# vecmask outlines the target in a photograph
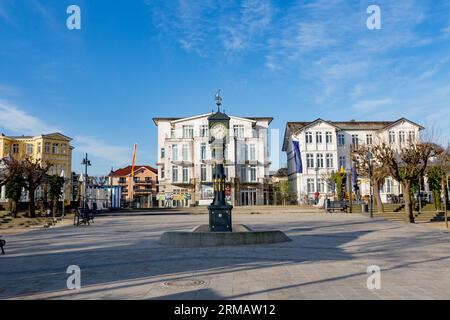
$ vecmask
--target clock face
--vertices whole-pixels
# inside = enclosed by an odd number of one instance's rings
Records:
[[[221,123],[217,123],[213,125],[211,129],[211,135],[216,139],[223,139],[226,137],[227,131],[225,124]]]

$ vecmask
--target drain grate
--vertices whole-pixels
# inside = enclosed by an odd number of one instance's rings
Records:
[[[202,286],[206,284],[206,281],[202,280],[194,279],[184,279],[186,280],[181,280],[167,281],[162,283],[163,286],[170,287],[195,287]]]

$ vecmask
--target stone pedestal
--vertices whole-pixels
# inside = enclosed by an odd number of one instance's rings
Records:
[[[234,206],[228,205],[221,205],[217,206],[212,205],[208,206],[209,214],[209,222],[210,230],[208,231],[215,232],[232,232],[232,222],[231,211]]]
[[[285,233],[279,230],[252,230],[247,226],[239,224],[232,226],[233,231],[219,232],[210,232],[209,229],[210,225],[200,225],[189,231],[172,231],[163,233],[160,239],[160,243],[164,245],[182,247],[199,247],[222,246],[250,245],[278,243],[292,241]]]

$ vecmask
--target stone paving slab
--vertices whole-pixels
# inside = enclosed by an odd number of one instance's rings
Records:
[[[0,257],[0,299],[450,299],[450,233],[422,226],[369,218],[356,214],[327,214],[314,212],[276,213],[266,214],[240,214],[235,216],[234,222],[248,225],[255,229],[281,229],[294,241],[280,244],[227,247],[197,248],[166,247],[159,244],[159,237],[165,231],[188,230],[207,221],[207,215],[155,215],[100,217],[89,227],[64,227],[31,231],[26,233],[7,236],[7,255]],[[378,265],[381,269],[382,289],[368,290],[366,284],[368,275],[366,271],[369,265]],[[81,269],[81,290],[68,290],[66,286],[68,265],[78,265]],[[191,280],[198,280],[195,285],[185,285]]]

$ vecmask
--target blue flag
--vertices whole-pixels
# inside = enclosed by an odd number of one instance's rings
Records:
[[[293,141],[294,152],[295,168],[295,172],[298,173],[303,173],[303,169],[301,157],[300,146],[299,141]]]

